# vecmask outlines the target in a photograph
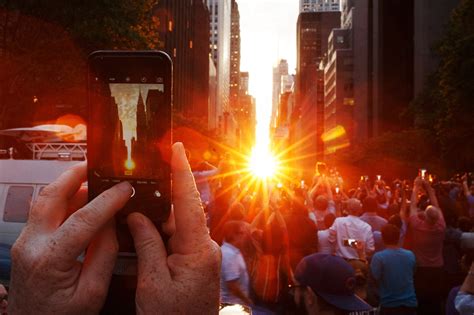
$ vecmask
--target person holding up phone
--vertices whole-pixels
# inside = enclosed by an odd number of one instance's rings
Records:
[[[123,182],[112,187],[87,204],[87,193],[80,185],[86,180],[86,163],[81,163],[62,174],[57,180],[44,189],[31,210],[28,222],[12,249],[12,268],[8,312],[12,314],[22,313],[49,314],[74,314],[99,313],[104,303],[117,255],[118,245],[115,230],[114,216],[132,196],[132,188],[129,183]],[[211,239],[205,225],[205,218],[192,174],[181,143],[175,143],[172,148],[173,197],[174,211],[164,229],[170,238],[167,244],[168,252],[160,234],[150,219],[139,213],[130,214],[127,220],[134,242],[138,259],[136,302],[137,313],[193,313],[216,314],[219,306],[219,274],[221,258],[219,248]],[[85,258],[79,262],[78,257],[85,252]]]

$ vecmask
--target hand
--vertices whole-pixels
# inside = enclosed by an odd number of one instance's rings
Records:
[[[116,212],[122,208],[131,196],[132,190],[130,184],[123,182],[104,192],[88,204],[81,208],[87,201],[87,191],[80,186],[86,179],[86,163],[80,163],[62,174],[56,181],[44,188],[31,210],[27,224],[11,249],[12,261],[11,283],[8,312],[12,314],[75,314],[98,313],[105,300],[118,249],[113,218]],[[83,262],[78,261],[78,257],[86,250]]]
[[[422,178],[418,176],[418,177],[415,178],[414,183],[414,187],[419,188],[423,185],[423,182]]]
[[[219,304],[220,248],[209,236],[199,194],[196,188],[192,174],[181,143],[177,143],[173,146],[172,155],[173,195],[174,214],[170,220],[175,222],[168,244],[168,254],[160,234],[149,219],[138,213],[132,213],[127,219],[134,242],[138,258],[138,279],[136,297],[137,314],[218,314]]]
[[[7,314],[8,301],[7,299],[8,297],[8,293],[4,286],[1,283],[0,286],[0,314]]]

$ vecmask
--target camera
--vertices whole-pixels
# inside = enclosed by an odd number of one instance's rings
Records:
[[[420,179],[425,179],[426,174],[427,170],[423,168],[422,168],[420,169],[419,170],[419,176],[422,178]]]
[[[358,240],[352,239],[345,239],[344,238],[343,243],[344,246],[356,248],[358,242],[356,241]]]

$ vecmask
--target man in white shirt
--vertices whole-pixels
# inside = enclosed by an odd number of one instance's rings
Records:
[[[370,225],[360,219],[358,216],[362,207],[361,203],[357,198],[352,198],[347,201],[347,210],[350,214],[346,217],[340,217],[336,219],[330,229],[329,241],[335,245],[335,255],[348,259],[360,259],[355,244],[350,245],[350,240],[353,240],[364,243],[366,256],[368,256],[375,250],[372,229]]]
[[[222,257],[220,295],[221,299],[221,303],[232,304],[240,304],[251,305],[253,304],[249,296],[249,277],[244,259],[239,249],[249,231],[244,222],[238,221],[228,221],[224,227],[225,238],[221,249]]]

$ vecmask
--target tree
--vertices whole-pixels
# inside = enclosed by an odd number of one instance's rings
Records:
[[[134,1],[116,0],[97,0],[91,1],[71,0],[67,1],[57,0],[0,0],[0,129],[17,125],[31,125],[36,120],[45,120],[54,109],[63,107],[65,112],[85,115],[86,91],[86,57],[91,51],[99,49],[154,49],[159,42],[157,29],[159,22],[150,17],[155,0],[138,0]]]
[[[474,104],[474,0],[463,0],[453,12],[448,25],[446,33],[438,45],[437,50],[440,56],[440,64],[425,88],[424,92],[416,102],[415,109],[418,125],[431,130],[439,148],[439,152],[444,161],[446,166],[455,170],[461,170],[474,169]]]

